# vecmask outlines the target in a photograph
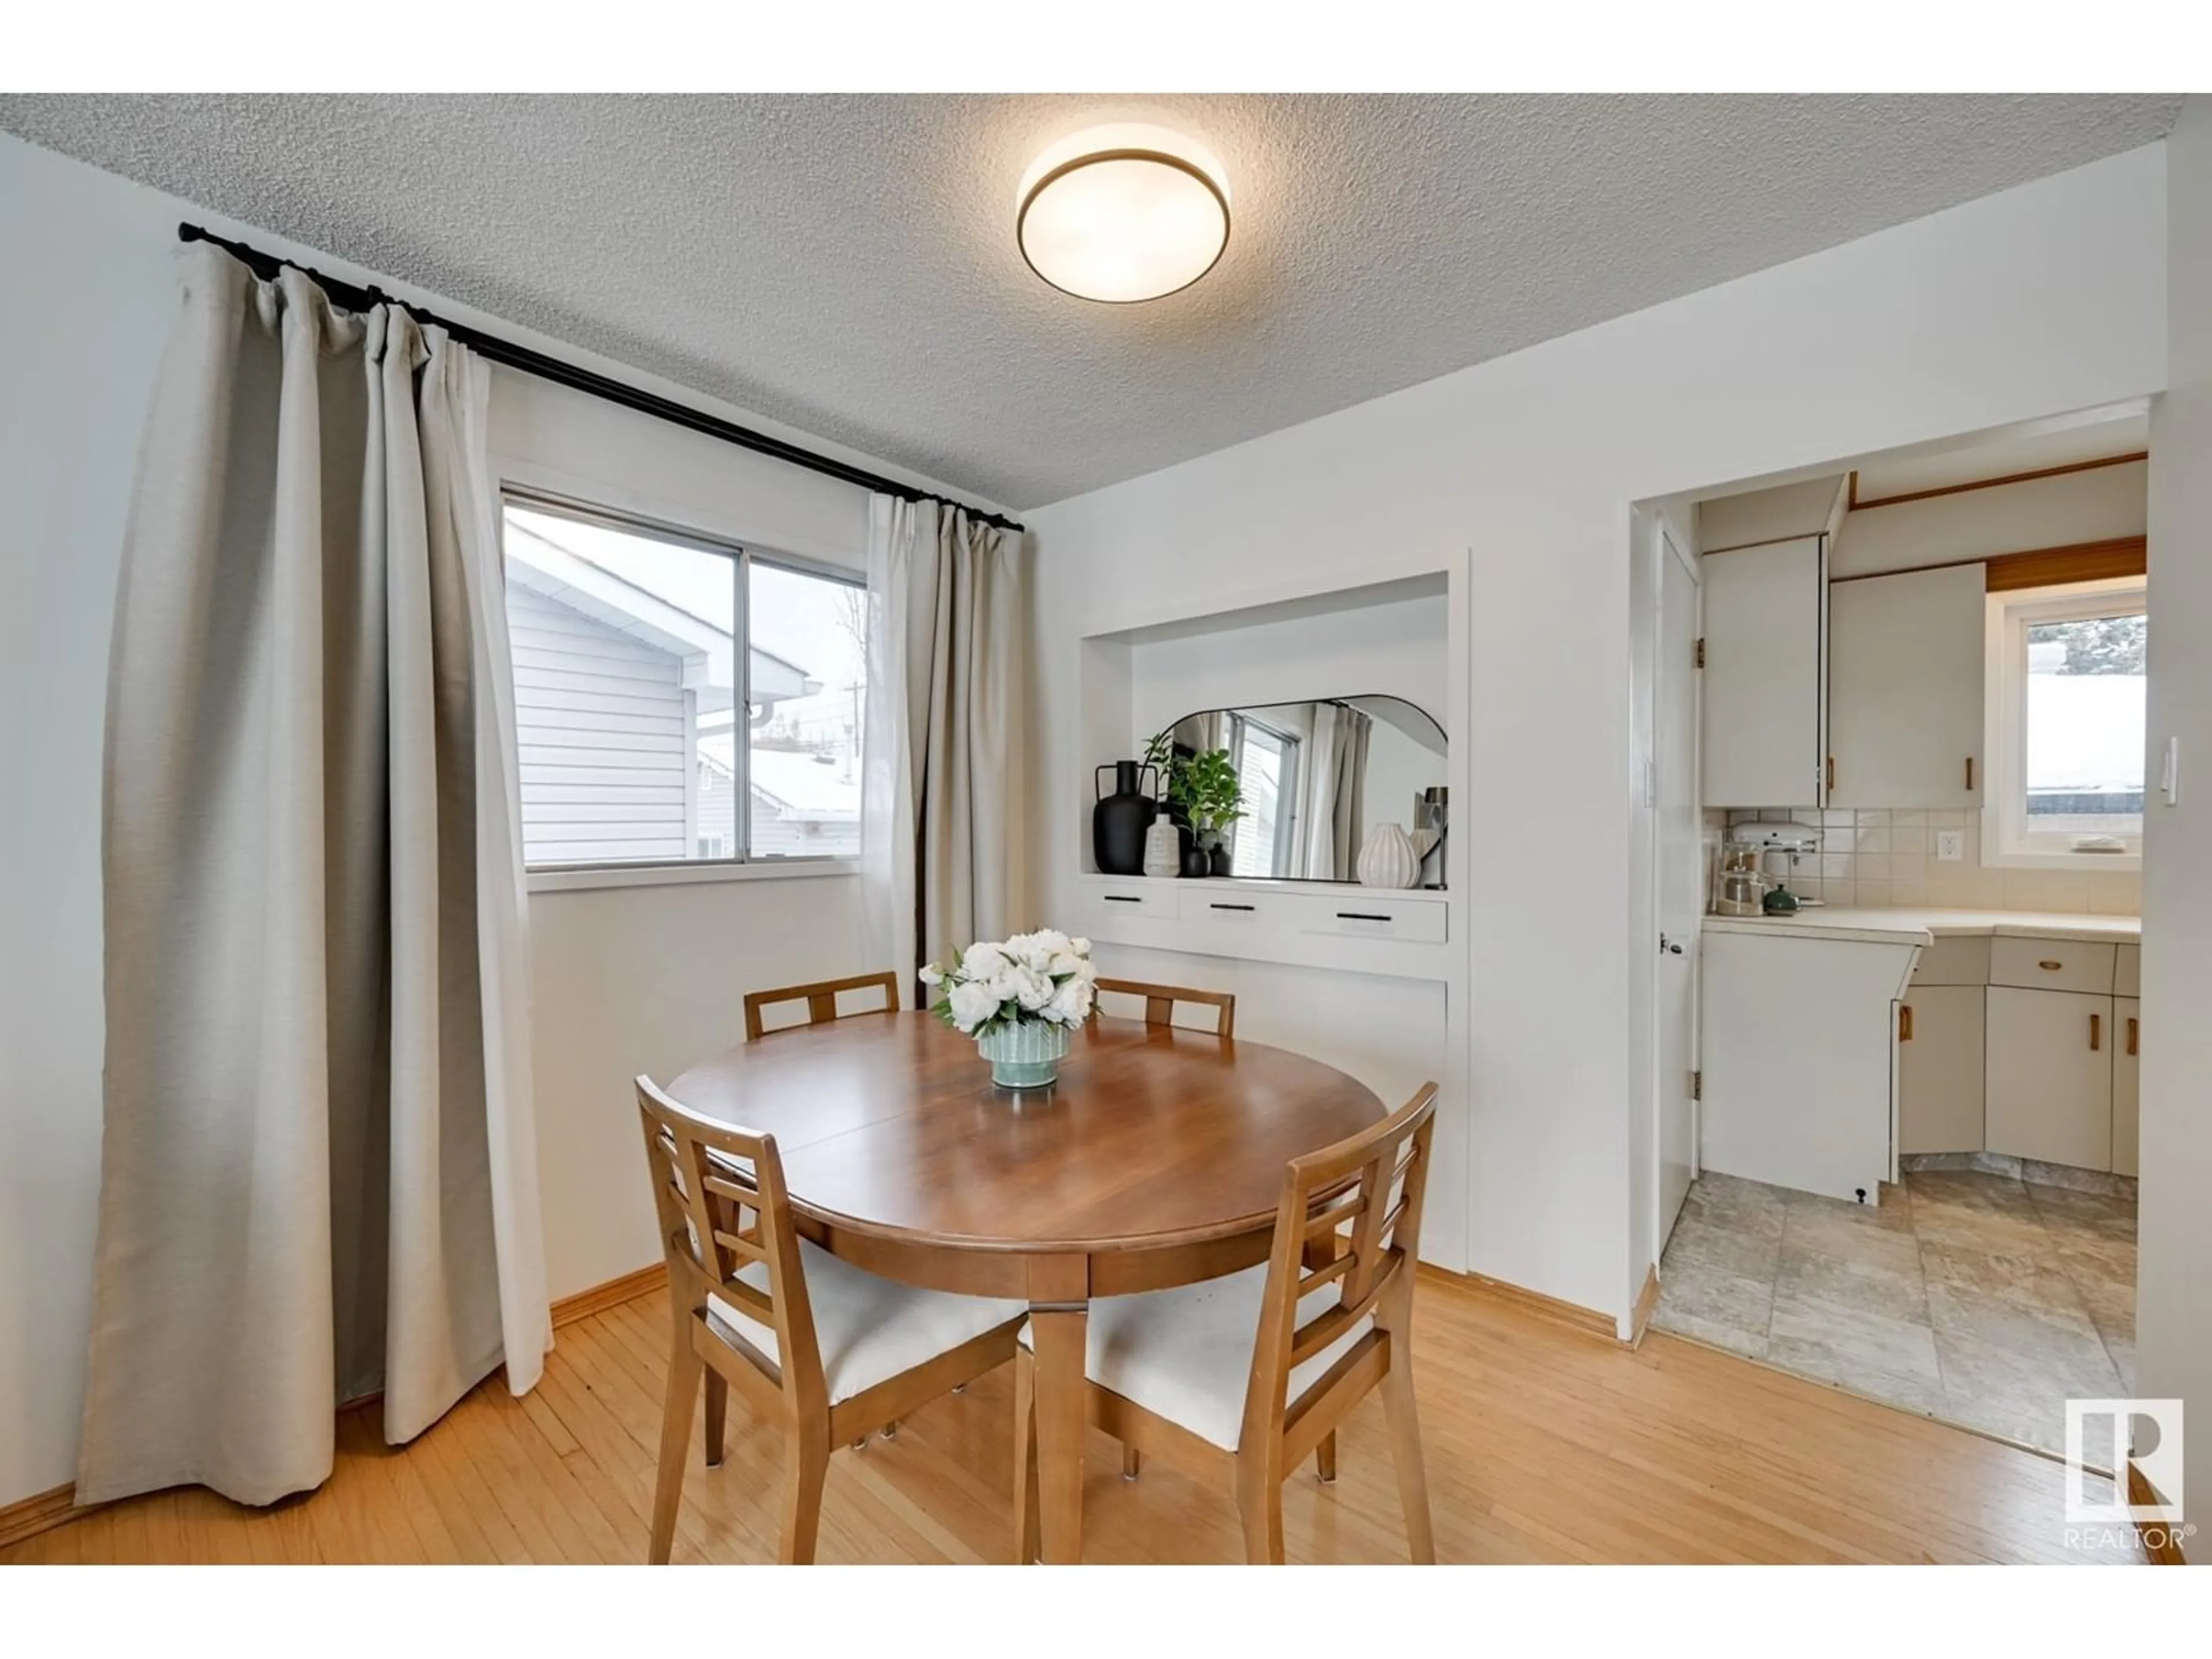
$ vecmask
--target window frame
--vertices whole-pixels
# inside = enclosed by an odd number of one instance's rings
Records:
[[[1304,744],[1297,734],[1253,718],[1239,709],[1231,713],[1232,756],[1240,778],[1245,774],[1245,750],[1255,732],[1272,742],[1278,756],[1277,805],[1268,878],[1280,878],[1297,838],[1297,775]]]
[[[728,558],[731,563],[734,708],[737,735],[749,732],[752,702],[750,574],[755,564],[866,591],[864,574],[830,562],[754,544],[643,512],[611,507],[508,479],[499,485],[499,551],[504,600],[507,509],[511,507]],[[862,850],[853,854],[755,855],[752,851],[750,743],[733,742],[732,851],[724,857],[549,862],[530,861],[518,805],[517,839],[523,841],[525,879],[531,892],[802,876],[858,875],[865,852],[866,823],[861,823]]]
[[[2147,579],[2140,574],[2096,580],[1991,592],[1986,601],[1984,804],[1980,815],[1983,867],[2133,873],[2142,871],[2142,829],[2122,837],[2130,849],[2123,854],[2081,852],[2064,844],[2077,832],[2037,834],[2026,824],[2026,764],[2028,629],[2034,625],[2125,614],[2147,614]]]

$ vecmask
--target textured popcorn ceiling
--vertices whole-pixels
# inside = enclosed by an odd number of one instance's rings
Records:
[[[1725,98],[952,97],[122,97],[0,96],[0,129],[1020,508],[1102,486],[2163,136],[2179,105],[2169,96]],[[1211,146],[1230,173],[1236,228],[1223,263],[1192,290],[1135,307],[1091,305],[1047,288],[1022,263],[1011,234],[1017,180],[1038,149],[1078,127],[1119,118],[1164,120]]]

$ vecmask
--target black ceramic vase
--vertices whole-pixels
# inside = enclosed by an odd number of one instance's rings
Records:
[[[1094,858],[1099,872],[1117,875],[1142,874],[1146,836],[1157,814],[1156,803],[1142,787],[1146,775],[1156,769],[1131,759],[1112,763],[1115,787],[1111,794],[1101,793],[1093,809]],[[1103,791],[1102,775],[1109,769],[1103,765],[1096,769],[1093,784]]]
[[[1212,848],[1210,858],[1211,873],[1215,878],[1228,878],[1233,874],[1233,847],[1224,839]]]
[[[1190,839],[1183,842],[1181,851],[1182,876],[1186,878],[1204,878],[1211,874],[1211,860],[1207,849]]]

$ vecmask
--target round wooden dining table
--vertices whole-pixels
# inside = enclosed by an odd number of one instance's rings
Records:
[[[1336,1069],[1285,1050],[1188,1029],[1100,1017],[1077,1031],[1053,1087],[1017,1093],[994,1086],[973,1042],[927,1014],[877,1012],[775,1031],[678,1075],[667,1092],[694,1111],[776,1138],[799,1232],[868,1272],[931,1288],[1029,1302],[1036,1358],[1039,1542],[1046,1562],[1079,1560],[1085,1411],[1085,1324],[1090,1299],[1193,1284],[1265,1261],[1288,1162],[1345,1138],[1386,1115],[1375,1093]]]

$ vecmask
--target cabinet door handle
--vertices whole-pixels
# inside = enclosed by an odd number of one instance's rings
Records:
[[[1336,913],[1337,919],[1388,923],[1395,919],[1388,915],[1370,913],[1339,912]]]
[[[1209,908],[1217,910],[1247,912],[1254,911],[1255,907],[1249,903],[1211,902]]]
[[[1826,758],[1825,778],[1826,789],[1832,792],[1836,788],[1837,769],[1835,757],[1832,755]]]
[[[2089,1047],[2092,1051],[2099,1051],[2101,1047],[2101,1015],[2093,1012],[2089,1017]]]
[[[1900,1004],[1899,1010],[1899,1041],[1908,1042],[1912,1040],[1914,1032],[1913,1009],[1910,1004]]]
[[[1105,902],[1139,904],[1144,902],[1143,896],[1107,894],[1103,896]]]
[[[1965,772],[1965,788],[1969,793],[1974,792],[1975,787],[1975,761],[1971,755],[1965,758],[1964,767]]]
[[[2133,1057],[2137,1055],[2139,1051],[2139,1019],[2131,1016],[2126,1021],[2125,1052],[2128,1056]]]
[[[2063,963],[2057,959],[2042,959],[2039,961],[2039,968],[2045,971],[2061,971]]]

